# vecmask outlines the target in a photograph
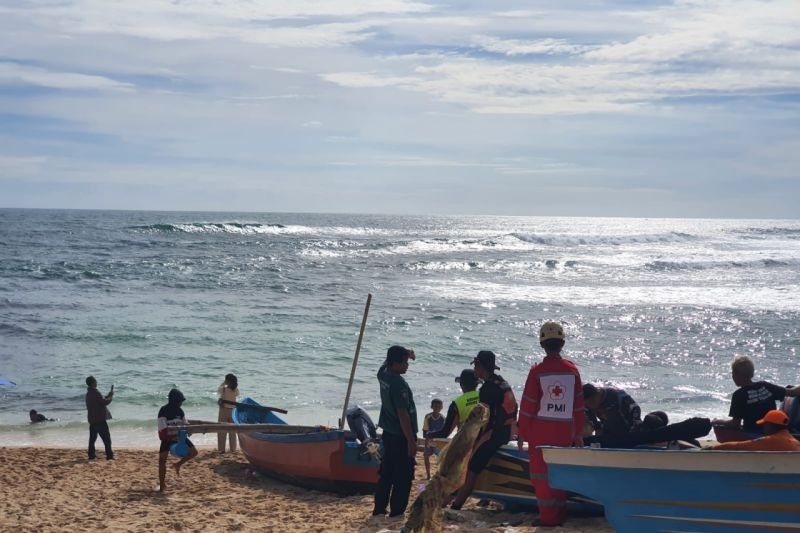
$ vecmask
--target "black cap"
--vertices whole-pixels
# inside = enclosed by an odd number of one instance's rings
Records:
[[[478,379],[473,369],[464,369],[459,376],[455,378],[455,382],[463,384],[467,386],[472,386],[477,385]]]
[[[177,404],[185,401],[185,398],[181,391],[175,388],[174,388],[169,391],[168,396],[168,400],[170,404]]]
[[[481,365],[484,369],[490,370],[501,369],[495,364],[496,356],[492,351],[484,350],[479,352],[472,362],[473,366],[476,363]]]

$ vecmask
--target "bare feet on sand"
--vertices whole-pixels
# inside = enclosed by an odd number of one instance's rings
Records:
[[[172,468],[174,469],[176,476],[180,477],[180,470],[182,465],[183,464],[179,461],[172,464]]]

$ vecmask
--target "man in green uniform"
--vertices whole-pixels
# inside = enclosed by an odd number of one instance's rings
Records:
[[[387,504],[390,508],[389,517],[402,516],[406,509],[414,476],[415,458],[417,448],[416,437],[418,429],[417,413],[410,387],[402,376],[407,371],[410,359],[415,359],[414,351],[400,346],[393,346],[388,349],[386,361],[379,370],[377,375],[380,386],[381,406],[379,425],[382,429],[383,454],[379,471],[379,480],[375,495],[373,515],[386,515]]]

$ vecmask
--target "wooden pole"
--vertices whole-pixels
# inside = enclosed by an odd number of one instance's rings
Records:
[[[304,426],[281,424],[245,424],[223,423],[197,423],[193,424],[173,426],[168,428],[169,433],[177,435],[179,431],[184,430],[196,434],[201,433],[234,432],[256,432],[274,434],[298,434],[324,432],[331,431],[331,429],[324,426]]]
[[[222,399],[221,402],[227,405],[231,405],[238,408],[247,409],[251,409],[259,411],[274,412],[283,414],[287,414],[289,412],[280,408],[265,406],[250,404],[246,404],[229,400]]]
[[[361,325],[355,353],[343,407],[342,415],[339,421],[339,428],[340,430],[344,428],[347,410],[359,357],[364,333],[367,320],[372,297],[371,292],[367,298]]]

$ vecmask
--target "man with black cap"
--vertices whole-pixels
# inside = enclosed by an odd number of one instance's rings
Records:
[[[157,421],[158,433],[161,443],[159,453],[159,492],[165,492],[166,464],[172,445],[178,442],[178,438],[170,433],[170,427],[188,425],[188,421],[181,407],[186,398],[179,389],[171,389],[168,394],[168,403],[160,408]],[[189,454],[173,464],[176,475],[180,475],[180,468],[188,461],[197,456],[197,450],[191,441],[187,438],[185,442],[189,449]]]
[[[385,363],[380,368],[377,375],[380,387],[381,405],[379,424],[383,431],[382,435],[383,451],[378,474],[378,485],[375,493],[373,515],[383,516],[390,506],[390,517],[402,516],[406,509],[414,476],[415,458],[417,447],[416,436],[418,429],[417,413],[411,389],[402,376],[409,368],[409,359],[415,360],[415,352],[402,346],[393,346],[388,349]]]
[[[471,493],[479,475],[500,447],[508,443],[511,438],[512,428],[516,421],[517,411],[517,402],[510,386],[501,376],[494,372],[500,368],[495,364],[496,356],[492,351],[480,351],[473,361],[475,376],[483,381],[479,394],[479,401],[489,407],[489,420],[486,426],[479,436],[476,442],[475,450],[469,463],[465,483],[459,490],[451,507],[456,510],[460,509]]]
[[[464,369],[459,376],[454,379],[460,385],[463,394],[454,400],[449,406],[443,428],[438,431],[431,431],[425,436],[428,438],[448,438],[454,428],[460,427],[461,421],[465,421],[472,410],[479,402],[479,394],[477,390],[478,380],[473,369]]]

